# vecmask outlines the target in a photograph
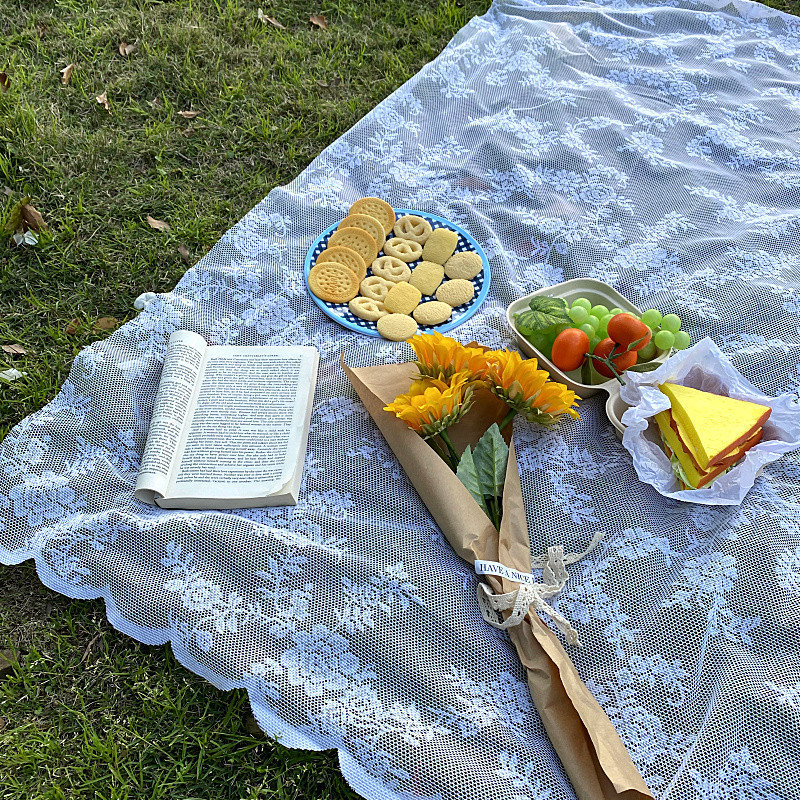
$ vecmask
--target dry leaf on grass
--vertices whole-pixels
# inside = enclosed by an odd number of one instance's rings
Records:
[[[39,211],[28,202],[23,201],[20,207],[21,219],[24,224],[25,229],[39,232],[47,229],[47,225]]]
[[[171,229],[171,226],[166,222],[156,219],[149,215],[147,215],[147,221],[150,226],[155,229],[161,231],[166,231]]]
[[[276,28],[285,30],[287,26],[285,26],[279,22],[273,17],[268,16],[264,14],[263,10],[260,7],[258,10],[258,18],[262,23],[271,25]]]
[[[10,86],[10,79],[8,75],[4,72],[0,72],[0,93],[5,93]]]
[[[18,344],[5,344],[0,346],[3,351],[11,355],[23,355],[27,354],[27,350],[22,346]]]
[[[65,328],[65,333],[68,335],[74,335],[80,330],[81,326],[81,322],[78,318],[74,318],[69,322]]]
[[[107,95],[107,91],[104,91],[101,95],[97,96],[96,99],[97,103],[101,105],[106,109],[109,114],[111,114],[110,106]]]
[[[184,262],[188,265],[190,265],[190,254],[187,247],[182,244],[178,247],[178,251],[182,258]]]
[[[61,82],[63,86],[68,84],[76,64],[70,63],[60,71],[61,73]]]
[[[328,30],[328,24],[324,16],[315,14],[310,16],[309,21],[314,25],[322,29]]]
[[[102,330],[107,331],[114,330],[120,324],[118,318],[107,316],[99,318],[92,327],[96,330]]]
[[[133,53],[136,48],[136,44],[129,44],[123,41],[121,41],[118,48],[120,55],[127,57],[132,53]]]
[[[194,119],[202,113],[201,111],[191,110],[184,111],[177,111],[178,114],[185,119]]]

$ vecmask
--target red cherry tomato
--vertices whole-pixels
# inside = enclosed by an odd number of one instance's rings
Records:
[[[647,345],[651,338],[651,332],[647,325],[630,313],[621,313],[615,315],[608,323],[607,329],[608,337],[621,346],[623,350],[633,343],[641,339],[631,350],[638,351]]]
[[[598,343],[594,349],[594,355],[606,358],[611,357],[617,372],[621,373],[635,364],[637,360],[637,356],[635,351],[625,351],[623,346],[609,338],[605,338]],[[604,362],[592,359],[593,365],[596,371],[601,375],[607,378],[612,378],[616,377],[608,366]],[[616,352],[611,356],[612,351],[616,348]]]
[[[551,359],[555,366],[564,371],[572,371],[580,367],[590,349],[588,336],[584,331],[574,328],[569,328],[559,333],[554,342],[552,348]]]

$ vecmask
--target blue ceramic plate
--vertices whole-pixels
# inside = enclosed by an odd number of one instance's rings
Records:
[[[433,228],[445,227],[457,233],[459,238],[456,252],[472,251],[477,253],[482,259],[484,269],[471,281],[475,287],[475,295],[471,301],[465,305],[454,308],[450,320],[438,326],[419,325],[420,332],[429,332],[434,330],[444,333],[463,323],[476,312],[487,296],[490,284],[490,268],[488,260],[478,243],[464,230],[448,220],[426,212],[411,210],[395,209],[397,218],[407,215],[415,215],[427,220]],[[365,335],[378,337],[377,323],[358,318],[350,312],[347,303],[339,304],[326,302],[317,297],[309,289],[309,294],[320,309],[329,317],[346,328]],[[327,246],[328,240],[340,223],[337,222],[326,230],[314,242],[305,259],[304,273],[307,284],[309,271],[316,263],[316,259]],[[408,264],[412,270],[420,261]],[[423,302],[434,298],[423,296]],[[366,275],[372,275],[369,267]]]

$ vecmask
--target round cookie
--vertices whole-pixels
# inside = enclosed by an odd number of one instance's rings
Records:
[[[443,266],[432,262],[422,261],[414,269],[409,282],[418,288],[425,295],[433,295],[437,288],[441,283],[444,276],[444,270]]]
[[[444,263],[444,270],[448,278],[455,279],[463,279],[470,280],[476,277],[483,269],[483,262],[480,256],[474,252],[456,252]]]
[[[437,290],[435,295],[437,300],[442,301],[453,307],[461,306],[471,301],[474,296],[475,290],[474,286],[470,281],[463,279],[452,279],[441,284]]]
[[[407,215],[398,219],[395,223],[393,229],[396,237],[413,241],[424,244],[432,232],[432,226],[424,218],[414,215]]]
[[[375,240],[371,235],[361,228],[353,227],[344,227],[336,230],[331,236],[328,243],[329,247],[336,245],[350,248],[362,256],[366,263],[370,263],[376,259],[378,251],[378,245]]]
[[[410,269],[404,261],[392,256],[383,256],[378,258],[372,263],[371,267],[373,275],[379,276],[393,283],[404,281],[408,281],[412,274]]]
[[[347,227],[355,227],[363,229],[372,236],[380,250],[386,236],[381,222],[373,217],[365,214],[348,215],[339,225],[337,229],[341,229]]]
[[[384,244],[383,251],[386,255],[393,256],[406,263],[410,263],[419,259],[423,251],[423,247],[417,242],[396,237],[387,240]]]
[[[392,313],[409,314],[417,307],[421,299],[421,293],[419,289],[406,282],[400,282],[394,284],[390,289],[383,302],[386,310]]]
[[[382,302],[363,296],[358,296],[349,301],[348,307],[351,313],[355,316],[368,321],[377,321],[388,313],[385,309]]]
[[[379,276],[370,276],[361,281],[360,288],[360,292],[365,297],[380,302],[384,301],[389,291],[394,284]]]
[[[377,327],[378,331],[384,338],[395,341],[402,341],[407,339],[416,334],[418,327],[416,321],[411,317],[407,315],[395,313],[390,313],[377,321]]]
[[[326,262],[315,265],[310,271],[308,277],[308,285],[313,294],[324,301],[334,303],[344,303],[355,297],[358,292],[359,284],[355,273],[345,265],[335,262]]]
[[[452,308],[448,303],[439,301],[430,301],[420,304],[412,313],[413,317],[419,324],[431,326],[442,324],[448,320],[452,314]]]
[[[355,273],[359,282],[365,278],[367,269],[366,263],[362,257],[356,252],[348,248],[339,246],[327,247],[317,258],[316,263],[335,262],[345,265]]]
[[[368,215],[378,220],[383,227],[385,236],[391,232],[396,216],[393,207],[381,199],[374,197],[367,197],[357,200],[350,208],[348,214],[350,215],[363,214]]]

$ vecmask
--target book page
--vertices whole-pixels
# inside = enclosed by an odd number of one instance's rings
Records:
[[[304,450],[305,425],[313,395],[318,355],[314,347],[229,347],[219,346],[208,348],[205,367],[199,379],[199,390],[184,437],[177,468],[167,492],[169,497],[246,498],[261,497],[278,492],[285,486],[295,471]]]
[[[166,492],[172,467],[179,449],[182,429],[189,412],[197,379],[201,370],[207,345],[202,337],[189,331],[175,331],[170,336],[139,473],[136,484],[135,495],[139,499],[153,504],[156,497]]]

